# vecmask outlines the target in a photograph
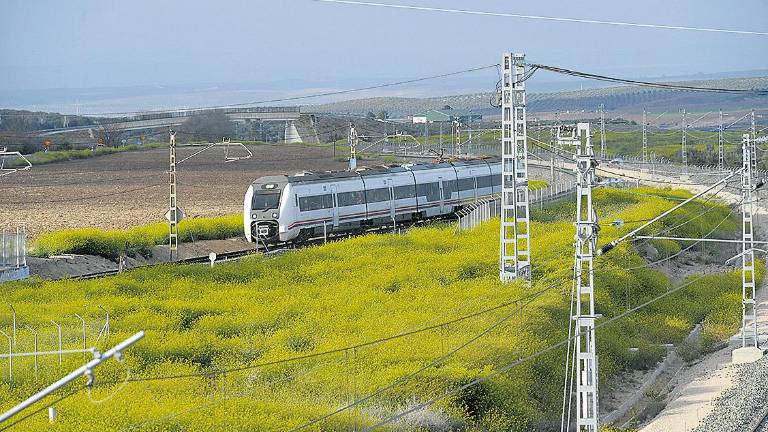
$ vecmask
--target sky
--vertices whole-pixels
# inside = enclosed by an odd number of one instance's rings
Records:
[[[475,16],[324,3],[308,0],[219,0],[215,1],[167,0],[96,1],[86,0],[51,1],[3,0],[0,8],[0,90],[10,91],[42,89],[182,85],[212,83],[261,83],[270,86],[312,88],[351,85],[450,72],[499,62],[503,51],[525,52],[528,60],[598,73],[629,77],[651,77],[768,69],[768,36],[713,33],[528,20],[508,17]],[[747,0],[734,3],[706,0],[587,1],[433,0],[379,0],[386,3],[629,22],[768,31],[768,4],[762,0]]]

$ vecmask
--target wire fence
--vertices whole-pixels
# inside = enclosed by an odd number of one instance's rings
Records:
[[[26,230],[24,226],[18,226],[15,230],[7,231],[5,228],[0,234],[0,270],[13,269],[18,269],[26,266]]]
[[[456,213],[457,219],[457,231],[463,231],[472,230],[484,222],[500,216],[501,212],[501,198],[499,194],[494,196],[476,201],[466,205]],[[530,191],[530,204],[535,207],[538,204],[540,208],[546,203],[555,201],[572,195],[575,191],[575,181],[569,180],[564,182],[552,184],[547,187]]]

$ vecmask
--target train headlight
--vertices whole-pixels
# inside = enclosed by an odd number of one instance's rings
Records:
[[[272,216],[273,218],[277,218],[278,217],[278,213],[274,212],[273,211]]]

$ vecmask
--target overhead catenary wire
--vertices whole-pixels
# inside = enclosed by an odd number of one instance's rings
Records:
[[[573,70],[555,66],[532,63],[529,66],[543,70],[576,77],[601,81],[624,84],[635,86],[659,88],[671,90],[677,90],[699,92],[727,93],[734,94],[759,95],[768,95],[768,89],[740,89],[713,87],[704,87],[689,85],[645,81],[614,77]]]
[[[335,415],[357,406],[389,390],[423,372],[443,362],[508,321],[514,316],[520,313],[519,309],[506,315],[494,323],[455,348],[420,368],[401,377],[387,385],[334,411],[314,419],[288,431],[290,432],[297,432],[327,419]],[[551,286],[544,290],[540,290],[521,307],[525,307],[546,291],[555,287]]]
[[[366,6],[407,10],[434,12],[508,18],[562,22],[616,26],[671,30],[705,32],[745,35],[768,36],[768,32],[743,30],[724,29],[703,27],[683,26],[615,21],[561,17],[497,12],[467,10],[397,4],[371,2],[367,1],[347,0],[312,0],[317,2],[350,5]]]
[[[461,386],[451,389],[440,395],[406,410],[400,413],[386,418],[362,430],[364,432],[372,431],[387,424],[398,420],[412,413],[420,410],[437,402],[466,389],[474,386],[504,373],[516,367],[562,347],[579,336],[580,332],[576,331],[574,335],[563,340],[559,341],[516,361],[507,364],[485,375],[479,377]],[[679,286],[671,289],[656,297],[605,321],[595,325],[594,330],[602,328],[616,321],[624,318],[673,294],[703,279],[707,275],[702,276],[688,280]]]
[[[127,381],[134,382],[155,381],[179,379],[195,377],[210,377],[223,374],[255,369],[264,367],[310,359],[367,347],[437,329],[487,314],[491,312],[515,305],[541,292],[535,292],[514,300],[506,302],[466,315],[439,323],[364,342],[317,352],[239,367],[184,374],[143,377],[132,377]],[[116,381],[101,382],[108,384],[123,382],[120,380]],[[552,289],[548,287],[543,290]]]

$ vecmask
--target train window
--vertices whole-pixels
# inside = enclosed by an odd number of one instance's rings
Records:
[[[348,206],[359,205],[365,205],[365,200],[363,191],[351,191],[349,192],[342,192],[337,194],[337,199],[340,207]]]
[[[438,201],[441,199],[440,192],[440,188],[439,183],[436,182],[432,183],[417,184],[417,191],[418,195],[426,197],[426,200],[430,202],[434,201]]]
[[[389,188],[379,188],[377,189],[370,189],[366,190],[366,199],[368,203],[381,202],[390,200],[390,192]]]
[[[492,187],[492,180],[491,176],[480,176],[482,177],[477,177],[477,187],[480,188],[488,188]]]
[[[260,210],[277,209],[279,206],[280,197],[280,193],[254,193],[252,200],[252,210]]]
[[[394,187],[394,191],[395,199],[399,200],[400,199],[405,199],[414,198],[416,195],[415,185],[406,185],[404,186],[398,186]]]
[[[460,191],[473,190],[474,190],[475,186],[475,180],[472,176],[468,178],[463,178],[458,180],[458,187]]]
[[[300,211],[310,211],[331,208],[333,207],[333,199],[331,194],[326,194],[324,195],[320,195],[304,197],[299,197],[299,205]]]

